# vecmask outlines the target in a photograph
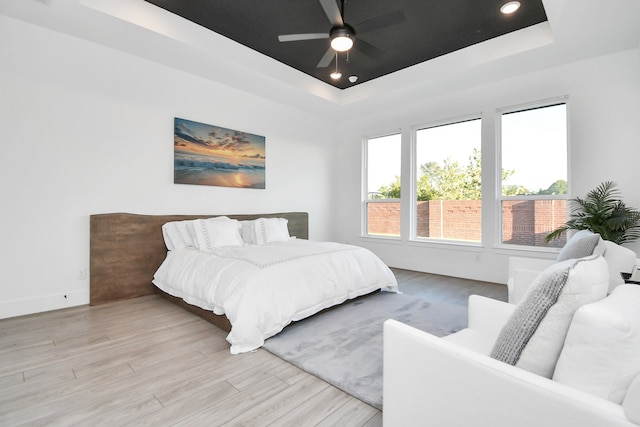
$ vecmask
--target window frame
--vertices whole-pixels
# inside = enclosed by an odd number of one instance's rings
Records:
[[[568,95],[556,97],[506,107],[496,108],[495,113],[496,172],[495,187],[496,207],[495,224],[495,244],[497,248],[520,251],[539,252],[545,252],[549,253],[558,252],[559,248],[551,247],[523,245],[503,243],[503,202],[518,200],[528,201],[535,200],[562,200],[569,201],[571,192],[570,167],[571,152],[570,123],[570,104]],[[555,106],[565,104],[566,138],[566,158],[567,192],[563,195],[528,195],[502,196],[502,190],[502,120],[502,115]],[[567,215],[570,213],[567,205]]]
[[[368,229],[369,215],[369,203],[398,203],[400,206],[400,222],[402,230],[402,196],[406,191],[401,184],[401,192],[400,198],[386,199],[369,199],[369,181],[369,140],[398,135],[400,139],[400,169],[399,171],[401,183],[403,182],[402,171],[402,157],[403,135],[401,129],[393,129],[385,132],[381,132],[363,136],[362,141],[362,149],[361,198],[362,202],[361,221],[361,237],[376,239],[391,240],[397,241],[402,239],[402,231],[398,235],[389,235],[371,234]]]
[[[448,239],[443,238],[422,237],[418,236],[418,226],[417,221],[418,217],[417,184],[418,175],[417,152],[417,145],[418,141],[417,134],[420,130],[451,125],[466,122],[478,120],[480,124],[480,152],[482,156],[484,118],[482,112],[478,112],[447,118],[411,126],[410,131],[410,189],[409,193],[410,201],[410,241],[421,244],[452,245],[474,247],[479,247],[483,245],[483,227],[481,226],[481,240],[479,241]],[[481,224],[484,220],[481,216]]]

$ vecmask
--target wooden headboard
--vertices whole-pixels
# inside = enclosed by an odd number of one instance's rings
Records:
[[[90,304],[93,305],[152,294],[156,291],[151,281],[155,272],[166,257],[167,250],[162,235],[162,226],[165,222],[215,217],[221,215],[143,215],[124,213],[90,215]],[[298,212],[283,213],[242,215],[224,215],[231,218],[241,220],[250,220],[259,218],[279,217],[288,219],[289,234],[298,238],[308,239],[308,213]]]

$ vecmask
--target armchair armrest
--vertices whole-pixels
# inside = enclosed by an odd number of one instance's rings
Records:
[[[518,257],[509,257],[508,262],[508,299],[509,303],[516,304],[520,301],[536,277],[545,269],[554,263],[554,260]]]
[[[468,327],[472,329],[480,331],[487,334],[497,336],[515,309],[516,305],[493,299],[477,295],[472,295],[469,297],[468,312]]]
[[[583,427],[638,427],[627,419],[621,406],[479,354],[394,320],[387,320],[384,325],[384,363],[383,390],[384,403],[383,420],[385,427],[405,427],[429,425],[455,427],[482,426],[557,427],[576,425]]]
[[[516,305],[489,298],[476,295],[469,296],[468,319],[468,327],[462,330],[445,337],[443,339],[485,355],[489,355],[498,336],[514,310]]]

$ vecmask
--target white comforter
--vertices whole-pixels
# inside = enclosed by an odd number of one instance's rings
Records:
[[[276,334],[292,321],[303,319],[323,309],[378,289],[397,291],[397,283],[394,275],[384,263],[369,250],[359,247],[329,242],[315,242],[297,239],[284,242],[274,242],[263,245],[250,245],[240,248],[217,249],[212,253],[190,248],[169,251],[166,259],[155,274],[153,282],[160,289],[189,303],[228,317],[233,328],[226,339],[231,343],[231,354],[251,351],[263,345],[265,339]]]

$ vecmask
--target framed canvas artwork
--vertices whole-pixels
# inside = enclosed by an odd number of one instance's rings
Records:
[[[201,123],[179,118],[174,118],[174,183],[244,188],[265,189],[265,137],[249,133]]]

